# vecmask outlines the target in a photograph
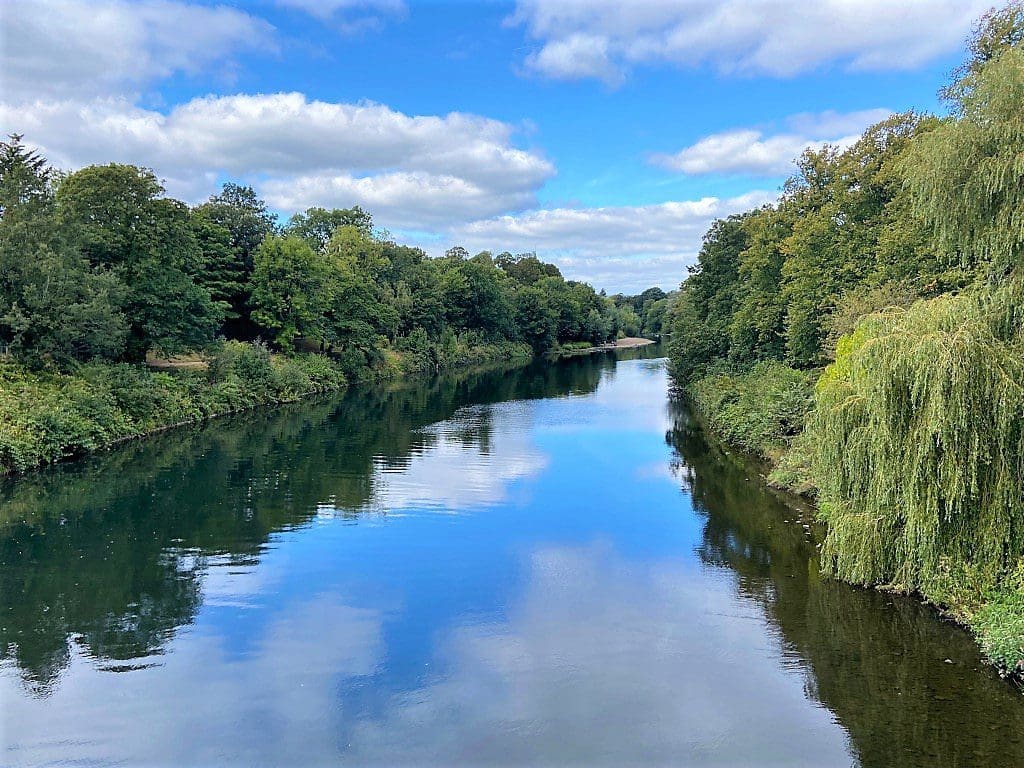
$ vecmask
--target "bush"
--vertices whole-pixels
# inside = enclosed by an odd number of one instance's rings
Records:
[[[812,403],[811,386],[813,374],[793,369],[775,361],[764,361],[752,367],[748,372],[736,374],[723,373],[706,376],[690,386],[689,391],[698,410],[715,430],[730,442],[770,458],[776,458],[793,438],[800,433]]]
[[[1024,564],[1019,564],[1014,573],[1008,578],[1000,589],[987,594],[983,605],[967,621],[978,638],[983,651],[1004,673],[1011,672],[1019,675],[1024,672]]]

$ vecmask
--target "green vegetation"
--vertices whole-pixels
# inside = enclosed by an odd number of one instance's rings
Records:
[[[952,114],[941,119],[907,112],[872,127],[849,149],[826,148],[804,153],[778,204],[717,222],[707,234],[700,257],[670,310],[672,372],[678,386],[691,395],[709,423],[731,441],[770,457],[775,463],[772,482],[816,495],[821,520],[829,527],[821,552],[824,572],[847,581],[918,593],[972,626],[988,656],[1004,670],[1024,670],[1024,244],[1024,5],[1014,3],[981,19],[970,47],[971,57],[943,92]]]
[[[667,294],[659,288],[653,287],[633,296],[618,294],[611,297],[619,313],[619,324],[625,336],[649,338],[655,340],[660,340],[665,330],[664,324],[670,304],[675,294]]]
[[[693,399],[699,410],[706,415],[713,429],[727,440],[748,450],[769,457],[778,456],[785,448],[789,440],[801,431],[806,414],[812,401],[812,382],[809,373],[797,371],[775,361],[763,361],[754,365],[749,372],[738,374],[723,373],[710,375],[695,382],[692,389]]]
[[[346,380],[378,378],[490,361],[527,358],[566,345],[600,343],[639,332],[664,294],[646,291],[636,309],[598,294],[589,285],[564,279],[558,269],[530,254],[475,254],[453,247],[441,258],[429,258],[422,250],[395,243],[364,210],[311,208],[282,225],[252,189],[228,182],[220,193],[194,208],[168,197],[152,170],[119,164],[98,165],[61,175],[14,135],[0,146],[0,473],[19,471],[172,425],[343,386]],[[145,361],[182,355],[190,356],[193,367],[168,365],[155,372]]]
[[[0,469],[18,471],[66,458],[165,428],[266,404],[288,402],[313,393],[338,389],[346,382],[340,367],[325,356],[306,354],[286,358],[271,354],[264,345],[229,342],[211,359],[205,371],[150,371],[144,366],[121,363],[89,363],[78,366],[73,374],[30,370],[15,364],[0,365]]]

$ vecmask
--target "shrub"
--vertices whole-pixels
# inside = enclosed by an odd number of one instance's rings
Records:
[[[697,408],[715,430],[730,442],[768,457],[775,457],[802,430],[805,418],[812,404],[811,387],[812,374],[796,370],[776,361],[764,361],[752,367],[748,372],[736,374],[724,373],[710,375],[695,382],[689,389]]]
[[[293,400],[311,393],[343,388],[346,380],[338,364],[315,353],[287,358],[272,356],[264,345],[232,342],[224,344],[210,361],[207,371],[153,371],[143,365],[88,363],[67,374],[34,372],[15,364],[0,365],[0,473],[15,472],[108,446],[119,440],[139,436],[158,429],[260,405]]]

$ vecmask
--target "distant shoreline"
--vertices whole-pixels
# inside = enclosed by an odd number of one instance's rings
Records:
[[[640,337],[626,337],[615,341],[590,347],[575,349],[568,349],[557,352],[556,356],[561,357],[624,349],[641,347],[658,343],[654,340]]]

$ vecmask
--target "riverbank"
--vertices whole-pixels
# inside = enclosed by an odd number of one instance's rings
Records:
[[[176,366],[97,362],[79,365],[66,372],[35,371],[14,362],[0,362],[0,475],[11,475],[109,448],[126,441],[231,414],[298,401],[312,395],[341,390],[353,382],[413,377],[458,366],[532,358],[532,350],[524,344],[454,344],[430,349],[383,350],[372,365],[349,367],[330,357],[312,353],[285,355],[273,354],[263,346],[228,341],[199,365]]]
[[[767,463],[763,479],[771,487],[794,494],[814,505],[815,515],[828,531],[829,519],[820,507],[819,488],[821,481],[816,475],[803,427],[814,409],[814,387],[821,371],[798,371],[773,361],[757,364],[745,373],[714,374],[698,379],[678,393],[689,400],[709,430],[725,441]],[[997,588],[986,587],[967,564],[948,563],[946,579],[931,589],[910,589],[897,581],[881,583],[868,580],[842,579],[858,585],[912,596],[937,609],[942,615],[966,628],[979,644],[987,661],[1019,686],[1024,685],[1024,569],[1006,575]]]
[[[648,346],[658,343],[654,340],[638,337],[625,337],[612,342],[596,345],[578,345],[570,344],[561,346],[552,353],[557,357],[562,357],[580,354],[587,354]]]

